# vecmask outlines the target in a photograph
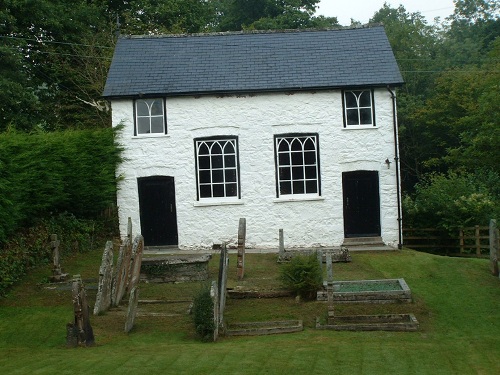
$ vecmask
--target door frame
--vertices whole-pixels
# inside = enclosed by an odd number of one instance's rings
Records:
[[[344,238],[370,237],[377,237],[381,236],[381,218],[380,193],[379,172],[370,170],[356,170],[342,173],[343,218],[344,226]],[[356,191],[352,191],[353,187]]]
[[[175,192],[175,180],[173,176],[155,176],[138,177],[137,181],[139,212],[141,231],[145,242],[145,246],[178,246],[178,233]]]

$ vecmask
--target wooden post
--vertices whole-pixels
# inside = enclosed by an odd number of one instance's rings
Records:
[[[493,276],[499,276],[498,258],[499,252],[499,232],[496,220],[492,219],[491,218],[489,226],[489,243],[490,253],[491,271]]]
[[[461,229],[459,229],[459,233],[460,249],[460,253],[462,254],[464,251],[464,231],[461,227]]]
[[[237,263],[237,276],[238,280],[243,280],[244,276],[245,251],[246,233],[246,218],[239,218],[238,240]]]
[[[481,255],[481,247],[480,232],[479,225],[476,225],[475,228],[475,239],[476,251],[476,255]]]

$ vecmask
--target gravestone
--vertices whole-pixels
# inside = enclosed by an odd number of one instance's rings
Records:
[[[112,284],[113,270],[113,245],[112,241],[107,241],[103,255],[99,273],[98,289],[93,313],[96,315],[108,310],[111,305]]]
[[[245,251],[246,229],[246,218],[239,218],[238,239],[237,263],[237,276],[238,280],[242,280],[244,276],[245,258]]]
[[[134,240],[132,247],[132,257],[131,268],[130,281],[128,286],[128,290],[132,291],[131,290],[138,285],[140,279],[142,259],[144,246],[144,240],[142,235],[137,235]]]
[[[227,277],[228,273],[228,266],[229,260],[227,248],[226,243],[224,243],[221,252],[220,258],[219,271],[218,284],[219,288],[218,292],[219,298],[218,304],[219,304],[218,316],[217,325],[223,330],[225,329],[224,324],[224,316],[223,318],[225,308],[226,298]]]
[[[63,274],[62,269],[60,263],[60,255],[59,250],[60,242],[57,238],[57,234],[53,234],[50,236],[51,242],[50,240],[50,245],[52,249],[53,261],[52,275],[50,278],[50,282],[58,282],[65,281],[68,275],[67,273]]]
[[[74,323],[67,323],[67,347],[75,347],[79,345],[92,346],[95,342],[93,331],[90,322],[90,316],[85,289],[80,275],[76,275],[73,277],[72,288],[72,298],[74,313]]]
[[[116,269],[116,272],[113,283],[112,300],[112,306],[118,306],[121,301],[126,290],[129,273],[131,259],[132,247],[131,241],[128,236],[124,241],[120,247],[119,252]]]
[[[124,328],[125,333],[128,333],[133,327],[136,315],[137,308],[139,295],[139,290],[138,286],[134,286],[131,291],[130,294],[127,312],[126,320],[125,325],[125,330]]]
[[[499,252],[499,231],[497,225],[496,220],[492,219],[491,218],[489,228],[489,241],[490,253],[491,273],[495,276],[499,276],[498,256]]]
[[[212,299],[213,307],[213,320],[214,326],[213,339],[214,343],[218,338],[219,327],[218,323],[219,317],[219,299],[217,283],[216,281],[212,281],[211,287],[210,290],[210,295]]]

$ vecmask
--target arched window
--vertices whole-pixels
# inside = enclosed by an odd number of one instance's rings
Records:
[[[277,177],[277,196],[292,195],[300,195],[307,194],[320,195],[319,161],[318,134],[298,134],[296,135],[279,135],[275,136],[276,163]]]
[[[136,120],[135,135],[158,134],[166,134],[165,121],[164,100],[159,98],[155,99],[137,99],[135,102],[135,114]]]
[[[353,90],[349,91],[347,90],[343,92],[344,116],[344,127],[362,127],[375,126],[374,115],[373,95],[371,90]]]
[[[218,138],[195,139],[195,145],[197,168],[197,192],[199,200],[209,198],[225,198],[234,197],[239,198],[239,178],[237,144],[237,137],[217,137]]]

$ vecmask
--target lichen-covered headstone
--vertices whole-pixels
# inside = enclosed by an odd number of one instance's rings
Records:
[[[237,263],[237,276],[238,280],[242,280],[244,278],[245,256],[245,252],[246,230],[246,218],[239,218],[238,240]]]
[[[90,322],[90,316],[85,289],[80,275],[75,275],[72,284],[72,299],[74,311],[74,322],[67,324],[67,347],[74,347],[79,345],[92,346],[95,342],[93,331]]]
[[[228,271],[228,266],[229,260],[227,248],[226,244],[224,243],[221,251],[219,269],[219,276],[218,280],[219,292],[218,290],[219,299],[218,303],[219,305],[217,325],[224,331],[224,314],[226,299],[226,291]]]
[[[142,235],[137,235],[134,240],[132,247],[132,260],[131,269],[130,282],[128,287],[130,291],[138,285],[140,279],[140,275],[142,260],[144,245],[144,240]]]
[[[130,294],[126,318],[125,327],[124,331],[127,333],[133,328],[136,315],[136,313],[138,302],[139,290],[138,286],[134,286],[131,291]]]
[[[214,326],[213,339],[214,343],[218,338],[219,328],[218,324],[219,316],[219,299],[217,283],[216,281],[212,281],[211,287],[210,290],[210,295],[212,299],[213,305],[213,320]]]
[[[124,241],[120,247],[119,252],[116,269],[116,273],[114,278],[112,292],[112,306],[118,306],[120,303],[126,290],[129,273],[131,259],[132,247],[131,240],[127,237]]]
[[[107,241],[103,255],[99,273],[98,289],[93,313],[96,315],[108,310],[111,304],[112,283],[113,269],[113,245],[112,241]]]
[[[50,237],[51,240],[50,243],[52,250],[53,262],[52,275],[50,278],[50,282],[58,282],[65,281],[68,275],[67,273],[62,274],[62,269],[60,263],[60,254],[59,250],[60,242],[58,239],[56,234],[52,234]]]

